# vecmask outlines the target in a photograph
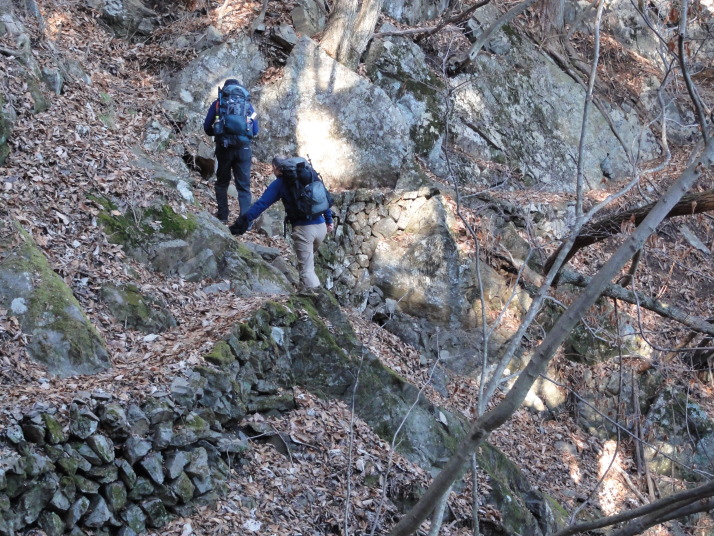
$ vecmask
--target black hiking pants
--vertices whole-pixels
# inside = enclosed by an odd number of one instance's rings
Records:
[[[250,144],[242,146],[232,147],[223,147],[217,144],[215,153],[217,161],[215,192],[218,209],[217,216],[219,220],[229,220],[228,191],[232,174],[234,179],[239,201],[240,214],[245,214],[250,207],[252,202],[250,187],[250,176],[252,152]]]

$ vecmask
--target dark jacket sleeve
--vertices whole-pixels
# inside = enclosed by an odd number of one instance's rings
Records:
[[[282,180],[278,179],[275,179],[256,202],[252,204],[249,210],[247,211],[246,216],[249,222],[254,220],[260,216],[264,211],[277,201],[281,199],[282,184]]]
[[[213,124],[215,120],[217,104],[218,101],[216,99],[211,105],[208,110],[203,126],[205,133],[210,136],[214,136],[213,128]]]

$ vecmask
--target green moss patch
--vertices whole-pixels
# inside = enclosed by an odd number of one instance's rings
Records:
[[[50,372],[63,376],[79,373],[94,373],[109,367],[108,353],[102,338],[83,313],[81,306],[66,283],[53,271],[47,259],[28,233],[14,223],[15,239],[19,237],[19,243],[4,260],[0,273],[0,281],[3,281],[4,290],[0,295],[0,300],[11,302],[18,298],[23,298],[25,310],[18,314],[23,332],[30,336],[29,353],[35,359],[47,365]],[[23,296],[15,296],[20,291]]]

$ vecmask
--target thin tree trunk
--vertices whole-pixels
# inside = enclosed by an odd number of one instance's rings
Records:
[[[340,57],[345,55],[349,49],[350,35],[356,23],[359,0],[336,0],[332,11],[328,19],[324,34],[321,40],[321,46],[330,56],[339,61]]]
[[[428,536],[438,536],[442,525],[445,511],[447,506],[451,488],[441,497],[441,498],[436,506],[434,513],[432,517],[431,524]]]
[[[464,465],[478,446],[486,439],[491,432],[507,421],[520,406],[537,378],[546,371],[548,365],[558,348],[587,311],[601,295],[602,291],[636,252],[641,248],[645,241],[678,202],[701,176],[703,171],[714,164],[714,147],[707,146],[701,158],[689,166],[652,209],[637,228],[617,250],[593,278],[590,284],[568,309],[561,316],[536,350],[530,360],[500,404],[473,423],[466,435],[461,441],[454,454],[417,503],[397,524],[391,532],[391,536],[406,536],[415,532],[427,517],[439,499],[461,473]]]
[[[636,225],[640,224],[654,207],[655,203],[628,210],[603,219],[584,226],[565,258],[565,263],[569,260],[581,249],[620,233],[623,223],[632,222]],[[697,214],[714,210],[714,190],[709,190],[704,192],[689,194],[683,197],[668,213],[664,218]],[[561,249],[560,248],[549,257],[544,266],[543,272],[547,273]]]
[[[352,69],[356,69],[359,64],[359,60],[373,36],[377,21],[383,5],[383,0],[363,0],[360,10],[358,14],[353,32],[348,38],[350,45],[345,52],[347,56],[336,58],[341,62]]]
[[[541,26],[543,37],[546,38],[553,36],[557,37],[564,29],[564,0],[545,0],[542,11]]]

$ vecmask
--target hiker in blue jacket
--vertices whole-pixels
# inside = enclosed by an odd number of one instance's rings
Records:
[[[229,227],[230,232],[235,235],[241,235],[245,233],[254,220],[258,218],[266,209],[279,200],[283,201],[288,221],[292,227],[292,237],[299,267],[300,278],[302,286],[306,288],[315,288],[320,286],[320,282],[315,272],[314,261],[316,252],[328,233],[333,231],[334,227],[332,212],[329,208],[322,213],[307,218],[298,213],[295,201],[295,181],[284,178],[281,169],[281,162],[286,159],[276,156],[272,161],[272,168],[275,178],[256,202]]]
[[[234,134],[220,133],[215,132],[216,117],[220,115],[221,106],[217,98],[209,108],[203,124],[205,134],[215,137],[216,146],[215,153],[217,164],[215,190],[217,209],[216,217],[227,225],[229,216],[228,193],[232,172],[238,194],[240,214],[244,214],[251,205],[252,199],[250,188],[250,176],[252,155],[251,144],[251,138],[257,136],[259,132],[259,126],[255,111],[249,100],[249,94],[236,79],[226,79],[222,89],[224,93],[227,88],[236,86],[246,93],[246,114],[250,123],[248,129],[250,136],[238,136]]]

